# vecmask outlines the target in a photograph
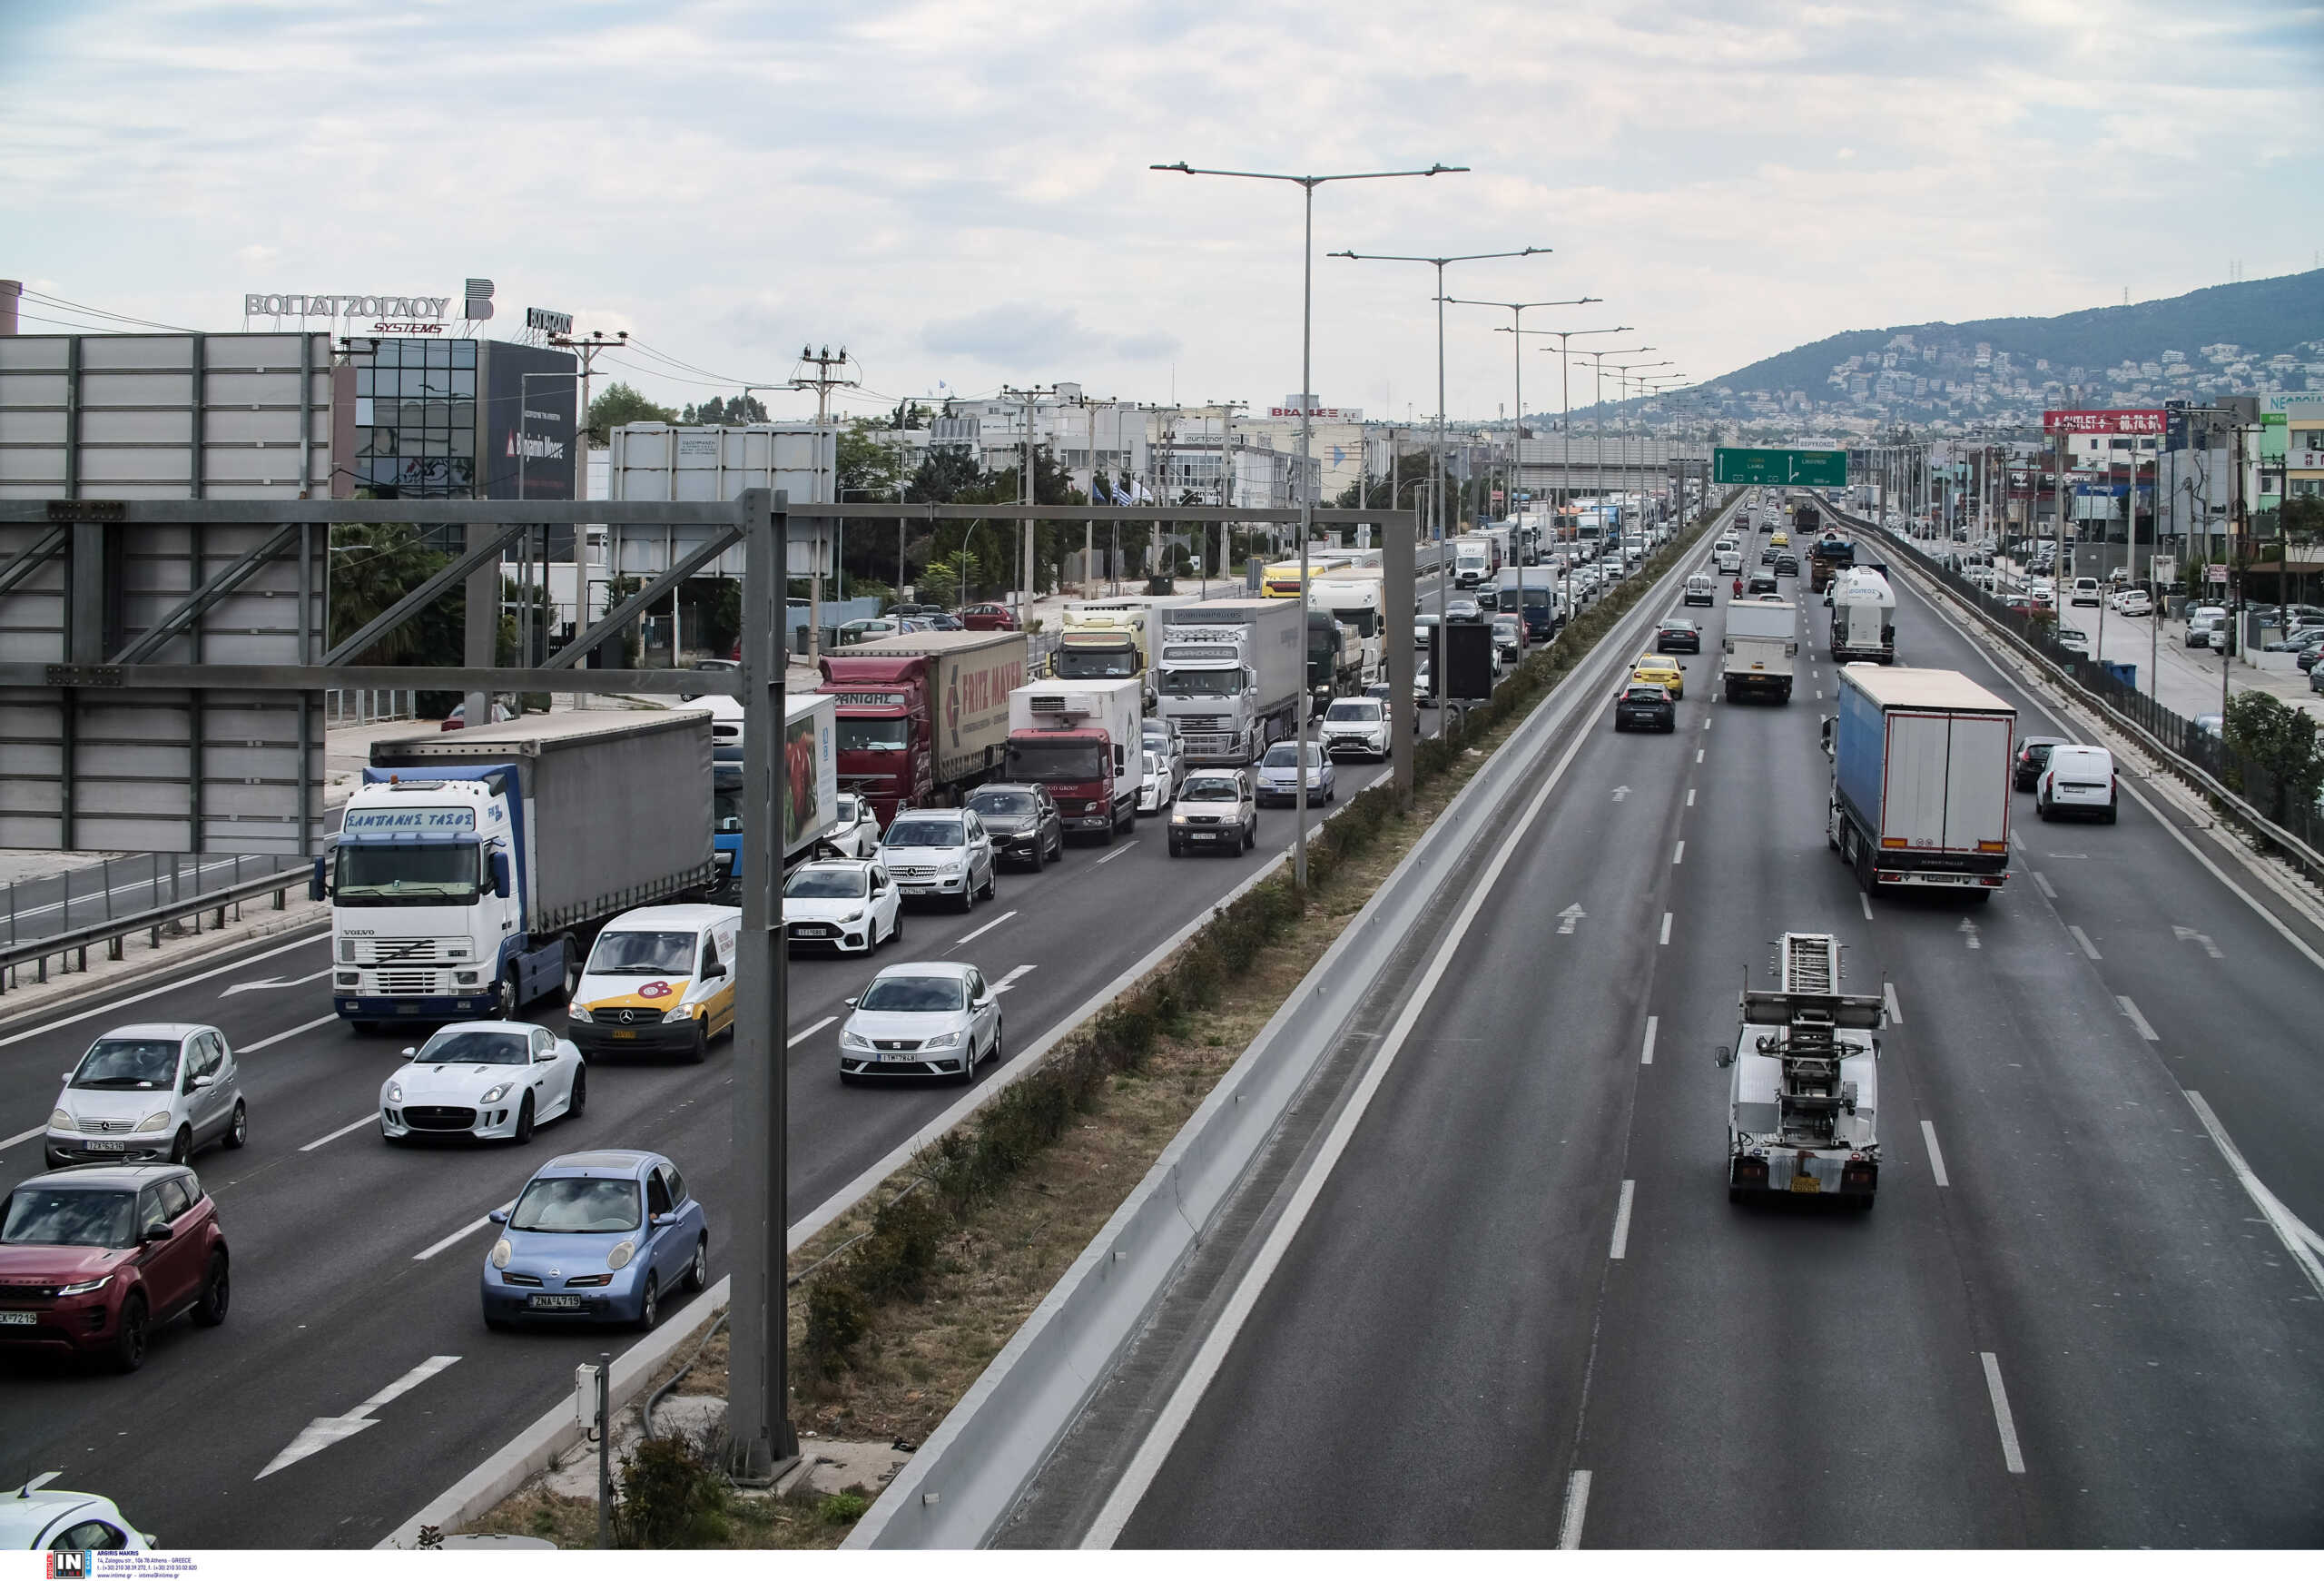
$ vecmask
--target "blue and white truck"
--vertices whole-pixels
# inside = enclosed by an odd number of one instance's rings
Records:
[[[333,1010],[361,1031],[384,1023],[502,1017],[539,998],[568,990],[598,926],[633,907],[701,897],[716,879],[712,835],[713,746],[711,716],[691,712],[585,711],[374,742],[362,784],[347,803],[337,843],[315,865],[309,893],[331,904]]]

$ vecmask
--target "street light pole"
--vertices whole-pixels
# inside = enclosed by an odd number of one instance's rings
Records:
[[[1571,451],[1571,439],[1570,371],[1567,349],[1571,339],[1579,336],[1630,332],[1632,326],[1615,326],[1592,330],[1521,331],[1513,331],[1520,337],[1531,334],[1559,339],[1558,353],[1561,359],[1561,422],[1560,507],[1570,498]]]
[[[1300,701],[1295,711],[1298,762],[1295,794],[1295,884],[1304,895],[1307,883],[1308,698],[1305,677],[1309,598],[1309,541],[1312,537],[1314,501],[1307,477],[1312,444],[1312,222],[1314,189],[1328,182],[1414,177],[1466,172],[1469,167],[1433,164],[1426,169],[1309,175],[1195,168],[1183,162],[1151,165],[1149,169],[1187,174],[1286,182],[1301,186],[1304,199],[1303,262],[1303,325],[1298,477],[1301,517],[1299,526],[1300,589],[1299,646],[1302,683]]]
[[[1622,355],[1659,349],[1649,346],[1618,350],[1610,353],[1602,351],[1585,353],[1593,356],[1593,477],[1599,498],[1601,544],[1605,530],[1605,507],[1602,452],[1603,404],[1602,392],[1603,357],[1609,354]],[[1666,363],[1655,363],[1626,366],[1662,366]],[[1617,364],[1619,383],[1621,371],[1626,365]]]

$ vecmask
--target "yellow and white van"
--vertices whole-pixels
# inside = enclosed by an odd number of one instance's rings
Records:
[[[645,907],[618,916],[599,932],[568,1008],[568,1037],[586,1053],[675,1051],[692,1062],[704,1058],[712,1039],[732,1030],[735,1013],[735,952],[741,914],[738,908],[703,904]]]

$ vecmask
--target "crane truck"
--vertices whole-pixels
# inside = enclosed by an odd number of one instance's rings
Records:
[[[1769,1194],[1835,1196],[1867,1210],[1875,1201],[1881,1159],[1876,1130],[1878,1032],[1886,1025],[1882,996],[1841,993],[1841,944],[1828,933],[1786,932],[1777,943],[1778,986],[1772,992],[1745,986],[1739,996],[1740,1023],[1734,1048],[1719,1050],[1718,1062],[1731,1070],[1728,1133],[1728,1193],[1731,1202]]]

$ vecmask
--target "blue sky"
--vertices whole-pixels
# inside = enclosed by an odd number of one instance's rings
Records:
[[[1331,250],[1447,254],[1547,245],[1550,256],[1454,268],[1452,296],[1605,302],[1527,315],[1542,328],[1622,324],[1696,379],[1851,327],[2058,311],[2155,296],[2317,266],[2324,232],[2324,5],[1975,0],[1966,4],[1663,4],[1009,5],[987,0],[868,0],[844,6],[668,1],[664,5],[0,0],[10,45],[0,53],[0,269],[52,296],[190,328],[238,329],[243,291],[456,293],[469,274],[497,281],[503,321],[529,304],[573,311],[581,329],[621,330],[703,374],[634,351],[615,371],[672,403],[788,377],[801,343],[846,345],[862,361],[862,411],[898,397],[1069,379],[1123,399],[1278,402],[1299,375],[1299,208],[1295,187],[1149,173],[1151,163],[1324,173],[1466,163],[1473,173],[1324,187],[1315,204],[1315,390],[1380,416],[1433,410],[1436,351],[1430,270],[1324,258]],[[1506,314],[1448,309],[1448,407],[1488,417],[1511,398]],[[1525,379],[1533,410],[1555,387],[1556,359],[1533,353]]]

